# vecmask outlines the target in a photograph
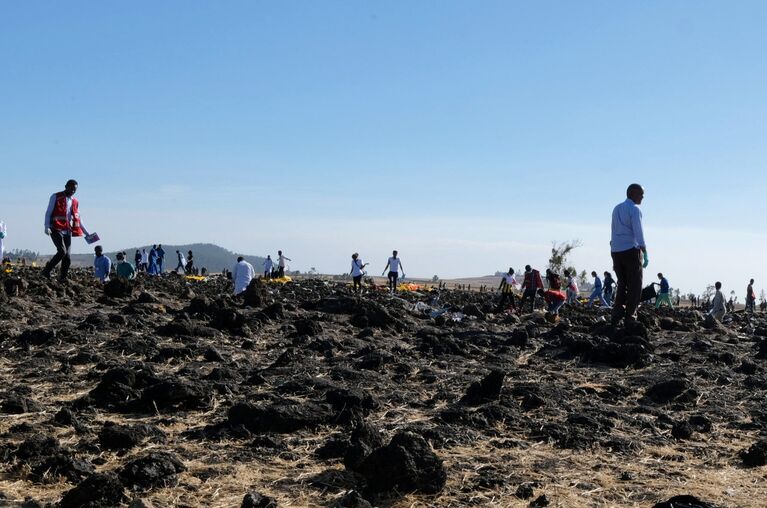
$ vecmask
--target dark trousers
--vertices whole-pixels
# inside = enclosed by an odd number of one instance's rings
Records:
[[[66,278],[71,264],[70,252],[71,248],[71,235],[53,229],[50,235],[57,252],[46,265],[43,273],[50,274],[53,268],[61,261],[61,267],[60,278]]]
[[[526,301],[530,298],[531,303],[530,312],[534,311],[536,295],[536,289],[525,289],[522,296],[520,303],[520,312],[524,310],[524,306]]]
[[[285,267],[279,267],[278,269],[277,278],[281,278],[284,277],[285,269]]]
[[[502,292],[498,305],[498,308],[502,310],[506,301],[509,300],[512,308],[516,311],[516,304],[514,294],[510,292]]]
[[[641,249],[630,249],[622,252],[612,252],[613,268],[617,276],[617,285],[611,320],[616,324],[621,318],[636,319],[637,310],[641,297],[643,274]]]

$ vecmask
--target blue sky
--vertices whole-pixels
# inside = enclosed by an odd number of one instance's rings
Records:
[[[765,20],[767,3],[691,1],[665,2],[456,2],[443,0],[414,2],[193,2],[5,2],[0,5],[0,167],[4,192],[0,215],[9,225],[8,246],[52,250],[40,224],[48,196],[70,178],[78,178],[84,219],[110,249],[154,242],[211,241],[235,250],[264,254],[284,249],[299,269],[343,272],[352,251],[381,266],[391,248],[399,248],[409,275],[454,277],[488,274],[506,265],[545,264],[550,241],[581,237],[585,245],[574,256],[579,268],[609,269],[609,213],[631,181],[640,181],[648,191],[643,207],[653,271],[665,271],[675,286],[698,291],[717,278],[741,292],[750,276],[767,281],[762,253],[767,245],[760,203],[767,188],[765,128],[767,76]]]

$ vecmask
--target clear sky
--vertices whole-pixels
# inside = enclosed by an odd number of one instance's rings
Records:
[[[741,295],[750,276],[767,288],[765,221],[762,206],[766,190],[767,1],[524,2],[500,1],[145,1],[0,2],[0,218],[8,224],[7,247],[53,251],[42,225],[47,198],[76,177],[85,225],[99,233],[107,250],[149,243],[213,242],[234,250],[263,255],[281,249],[293,259],[292,268],[337,273],[348,270],[349,256],[355,250],[379,272],[392,248],[399,249],[407,275],[453,277],[487,274],[508,266],[545,265],[551,240],[582,239],[584,244],[573,257],[578,268],[608,270],[610,209],[624,198],[627,184],[637,180],[647,188],[643,209],[652,272],[666,272],[673,286],[699,291],[718,278]],[[76,252],[89,250],[80,240]]]

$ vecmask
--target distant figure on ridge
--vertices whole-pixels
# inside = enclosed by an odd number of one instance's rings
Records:
[[[498,304],[498,310],[500,311],[504,310],[504,305],[507,299],[510,301],[511,307],[514,311],[517,311],[515,297],[513,291],[516,287],[518,283],[514,276],[514,270],[510,267],[508,271],[501,279],[499,289],[501,292],[501,297]]]
[[[99,245],[94,248],[95,255],[94,264],[94,273],[96,278],[102,283],[108,281],[112,263],[109,257],[104,255],[102,247]]]
[[[174,271],[175,271],[177,274],[179,270],[185,271],[186,261],[186,260],[183,253],[178,250],[176,250],[177,258],[177,265]]]
[[[388,268],[388,283],[390,292],[395,294],[399,277],[400,268],[402,271],[402,276],[404,279],[404,268],[398,256],[398,252],[394,250],[391,257],[389,258],[381,276],[385,275]]]
[[[576,305],[578,302],[579,290],[575,273],[571,274],[569,270],[565,270],[563,275],[567,278],[566,299],[568,305]],[[548,271],[547,269],[547,279],[548,277]],[[555,288],[559,290],[561,288]]]
[[[745,310],[753,313],[755,310],[756,293],[753,287],[754,279],[750,279],[749,285],[747,287]]]
[[[612,314],[612,323],[617,326],[624,317],[627,322],[632,322],[636,320],[636,312],[641,299],[642,283],[642,273],[649,263],[649,259],[643,234],[642,215],[639,205],[643,202],[644,190],[640,184],[632,183],[626,190],[627,199],[615,207],[612,213],[611,234],[611,255],[613,262],[613,267],[617,277],[617,289]]]
[[[151,275],[158,275],[157,258],[157,246],[153,245],[149,252],[148,261],[148,273]]]
[[[237,262],[232,269],[232,278],[234,285],[234,295],[238,295],[246,290],[251,281],[255,276],[255,271],[253,266],[248,262],[243,259],[245,258],[241,256],[237,258]]]
[[[149,257],[147,252],[146,249],[142,249],[141,258],[141,271],[146,272],[148,272],[149,261]]]
[[[186,261],[185,270],[186,274],[191,275],[195,274],[194,273],[194,268],[193,251],[189,250],[186,257]]]
[[[361,283],[363,275],[363,271],[365,267],[369,263],[363,263],[359,256],[358,252],[357,253],[352,254],[351,270],[350,273],[353,279],[353,292],[360,292],[362,288],[362,284]]]
[[[263,264],[263,268],[264,278],[266,279],[270,279],[274,266],[273,260],[272,259],[270,255],[267,255],[267,257],[264,261]]]
[[[165,252],[161,244],[159,244],[157,250],[157,273],[162,275],[164,264]]]
[[[88,232],[81,221],[79,211],[79,202],[74,196],[79,185],[74,179],[66,182],[64,191],[51,195],[45,216],[45,234],[50,236],[53,243],[56,248],[56,254],[45,266],[42,272],[43,277],[49,278],[54,268],[61,262],[60,279],[66,280],[71,263],[70,253],[72,237],[88,236]]]
[[[278,278],[283,278],[285,275],[286,261],[293,261],[290,259],[283,255],[281,249],[278,253],[278,275],[277,273]]]
[[[656,296],[655,307],[657,310],[664,303],[673,309],[673,305],[671,300],[669,291],[670,291],[668,280],[664,277],[662,273],[658,273],[657,276],[661,283],[653,283],[658,286],[659,284],[660,288],[658,295]]]

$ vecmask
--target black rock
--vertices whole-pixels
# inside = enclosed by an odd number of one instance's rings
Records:
[[[241,508],[277,508],[277,501],[273,498],[259,494],[260,493],[250,492],[244,496],[243,500],[241,504]]]
[[[268,432],[288,433],[305,428],[315,427],[330,421],[332,414],[328,406],[308,402],[300,404],[290,400],[286,399],[280,402],[269,405],[256,405],[249,403],[237,403],[228,410],[228,420],[231,425],[243,425],[250,431],[255,433]]]
[[[384,437],[377,429],[367,422],[357,422],[353,430],[343,457],[345,468],[353,471],[357,470],[364,460],[375,450],[385,445]]]
[[[545,494],[543,494],[530,503],[529,506],[532,508],[542,508],[547,506],[551,503]]]
[[[693,427],[688,422],[684,421],[680,421],[675,423],[672,428],[671,432],[673,437],[678,440],[686,440],[691,438],[693,434]]]
[[[105,508],[117,506],[121,503],[125,501],[124,490],[119,478],[113,473],[98,473],[92,475],[83,481],[77,486],[67,492],[59,503],[58,508]]]
[[[494,370],[480,381],[471,383],[467,391],[460,403],[471,406],[475,406],[498,399],[502,389],[505,376],[505,372],[498,370]]]
[[[687,495],[681,495],[679,496],[675,496],[666,501],[654,504],[653,508],[716,508],[716,506],[707,502],[705,502],[693,496]]]
[[[401,432],[396,434],[389,444],[374,451],[359,465],[358,470],[364,477],[367,483],[367,490],[372,493],[390,492],[395,490],[402,493],[415,492],[430,494],[436,494],[444,488],[447,477],[442,461],[431,449],[428,444],[421,436],[408,432]]]
[[[146,490],[151,488],[173,486],[177,483],[177,473],[183,472],[186,469],[181,461],[175,456],[169,453],[161,452],[152,452],[127,464],[120,469],[120,478],[124,485],[129,488]]]
[[[763,440],[751,445],[748,450],[744,450],[740,452],[740,456],[745,466],[750,467],[758,467],[767,464],[767,441]]]
[[[103,449],[114,450],[126,450],[134,447],[141,443],[145,438],[154,436],[160,438],[164,437],[164,433],[155,426],[146,424],[136,425],[119,425],[112,422],[106,422],[98,436],[100,445]]]
[[[352,490],[339,499],[334,506],[334,508],[372,508],[372,505],[366,500],[356,491]]]
[[[656,403],[666,403],[675,399],[691,388],[691,384],[688,380],[681,378],[677,378],[661,382],[654,385],[647,389],[646,396]]]
[[[533,497],[534,493],[534,486],[530,483],[524,483],[519,485],[514,494],[517,498],[525,500]]]

